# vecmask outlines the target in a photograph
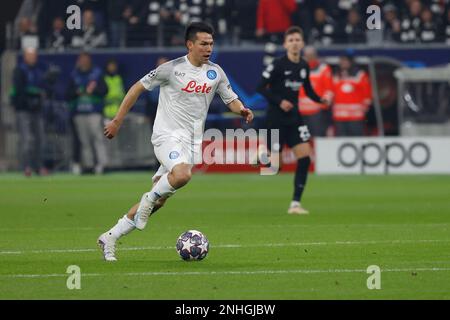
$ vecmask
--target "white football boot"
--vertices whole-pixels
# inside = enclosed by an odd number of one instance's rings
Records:
[[[289,207],[287,212],[288,214],[297,215],[302,215],[309,214],[309,211],[305,209],[301,206],[299,202],[295,201],[292,201]]]
[[[117,261],[116,257],[115,256],[115,241],[108,233],[104,233],[98,238],[97,243],[101,249],[103,253],[104,259],[109,262]]]
[[[134,219],[135,225],[138,230],[143,230],[145,227],[148,221],[148,219],[152,212],[155,205],[155,202],[150,200],[149,195],[150,197],[150,192],[144,194],[142,198],[139,206],[134,217]]]

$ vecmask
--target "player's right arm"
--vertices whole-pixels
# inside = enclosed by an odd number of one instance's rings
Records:
[[[155,87],[165,85],[169,80],[172,69],[172,64],[170,61],[161,65],[155,69],[151,71],[141,79],[134,84],[127,93],[122,102],[118,112],[114,119],[105,126],[104,130],[104,134],[107,138],[111,139],[116,136],[123,121],[126,115],[135,103],[139,96],[146,90],[150,91],[154,89]]]
[[[104,134],[107,138],[111,139],[116,136],[121,126],[126,115],[135,103],[139,96],[146,90],[143,84],[139,80],[131,87],[124,98],[116,115],[104,128]]]

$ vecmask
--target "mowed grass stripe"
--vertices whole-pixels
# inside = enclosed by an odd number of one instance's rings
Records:
[[[289,243],[276,243],[254,244],[245,244],[247,245],[237,244],[212,245],[209,247],[213,249],[218,248],[254,248],[275,247],[310,246],[323,246],[346,245],[366,245],[389,244],[406,244],[404,245],[412,244],[435,243],[446,243],[450,242],[450,239],[431,239],[425,240],[383,240],[361,241],[346,241],[324,242],[311,242]],[[52,249],[30,250],[0,251],[0,254],[6,255],[11,254],[31,254],[54,253],[66,253],[89,252],[96,252],[100,249],[88,248],[82,248],[78,249]],[[164,250],[174,250],[174,246],[151,246],[147,247],[117,247],[117,251]]]
[[[199,271],[177,272],[138,272],[116,273],[81,273],[82,277],[106,277],[113,276],[111,277],[122,276],[198,276],[231,275],[248,275],[281,274],[303,274],[326,273],[365,273],[368,271],[364,269],[300,269],[296,270],[267,270],[245,271]],[[381,272],[435,272],[450,271],[450,266],[448,267],[429,267],[407,268],[396,268],[380,269]],[[3,278],[43,278],[64,277],[68,277],[68,274],[17,274],[15,275],[0,275]]]

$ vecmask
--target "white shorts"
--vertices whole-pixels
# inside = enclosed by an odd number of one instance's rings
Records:
[[[158,170],[155,174],[152,179],[153,181],[158,177],[168,172],[171,172],[174,166],[182,163],[189,164],[193,166],[198,160],[200,153],[200,146],[193,145],[189,143],[184,142],[174,137],[168,137],[167,139],[157,145],[154,145],[154,151],[156,156],[158,160],[161,165]]]

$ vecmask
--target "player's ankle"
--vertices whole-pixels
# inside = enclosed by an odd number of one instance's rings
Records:
[[[292,200],[290,204],[290,207],[299,206],[300,206],[300,201],[296,200]]]

